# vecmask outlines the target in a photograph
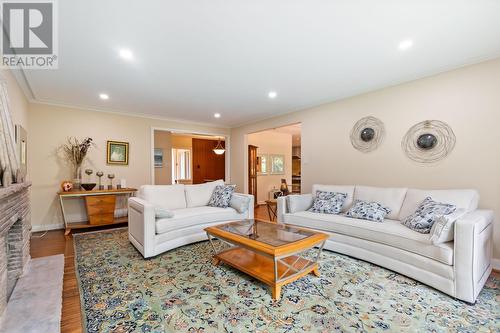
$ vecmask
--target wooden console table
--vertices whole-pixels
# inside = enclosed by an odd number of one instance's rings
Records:
[[[128,217],[126,216],[114,218],[115,208],[116,196],[121,195],[133,196],[138,189],[132,188],[122,188],[124,189],[100,190],[87,191],[83,190],[80,191],[58,192],[62,215],[65,226],[65,235],[69,235],[72,229],[79,229],[99,226],[116,224],[128,222]],[[67,219],[64,203],[65,200],[70,198],[83,198],[85,201],[88,221],[84,222],[70,222]]]

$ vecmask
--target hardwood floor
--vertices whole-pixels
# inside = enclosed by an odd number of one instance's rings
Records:
[[[35,258],[59,254],[64,254],[65,258],[63,285],[61,327],[61,333],[76,333],[83,332],[82,325],[81,316],[80,297],[77,279],[76,278],[74,260],[74,249],[73,236],[64,236],[64,230],[48,231],[42,238],[43,232],[33,233],[31,240],[30,251],[31,257]],[[106,229],[106,227],[97,227],[86,231]],[[74,230],[73,233],[86,232],[81,230]],[[123,224],[118,226],[123,227]]]
[[[260,205],[254,208],[254,215],[255,219],[263,220],[266,221],[270,221],[270,218],[267,209],[266,205]]]
[[[44,233],[33,233],[31,241],[31,257],[34,258],[59,254],[64,254],[65,260],[63,287],[62,315],[61,320],[61,333],[71,333],[82,332],[80,305],[80,300],[77,280],[75,274],[74,257],[73,236],[64,237],[64,230],[48,231],[45,236],[38,238]]]
[[[63,286],[63,296],[61,326],[61,333],[72,333],[83,332],[82,327],[80,301],[78,285],[75,273],[74,258],[74,245],[72,236],[64,237],[64,230],[48,231],[42,238],[37,237],[44,233],[33,233],[31,241],[31,257],[35,258],[59,254],[64,254],[65,258],[65,262]],[[269,221],[267,209],[265,205],[261,205],[255,208],[255,218]],[[500,272],[495,272],[491,273],[499,276]]]

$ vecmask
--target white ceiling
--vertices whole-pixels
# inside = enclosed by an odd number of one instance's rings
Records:
[[[324,0],[254,0],[184,0],[172,1],[74,0],[59,2],[59,69],[26,71],[25,76],[36,101],[208,123],[231,127],[377,89],[483,60],[500,56],[500,0],[360,0],[356,1]],[[119,48],[129,48],[134,54],[135,60],[129,63],[118,56]],[[412,39],[415,46],[404,52],[398,50],[399,41]],[[273,101],[266,96],[272,89],[279,94]],[[111,98],[104,102],[97,97],[103,91]],[[219,120],[212,117],[215,111],[223,114]]]

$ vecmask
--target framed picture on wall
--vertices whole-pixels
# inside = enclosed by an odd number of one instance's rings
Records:
[[[129,142],[111,141],[107,141],[107,164],[118,165],[128,165],[129,157]]]
[[[20,125],[15,125],[15,143],[16,141],[18,155],[20,166],[22,177],[25,177],[27,173],[27,133],[25,129]]]
[[[268,154],[259,154],[257,157],[257,174],[260,175],[267,175],[268,173],[268,164],[269,158]]]
[[[163,149],[157,148],[155,148],[154,151],[154,164],[155,168],[162,168],[163,166]]]
[[[285,156],[281,154],[276,154],[274,155],[269,155],[270,163],[270,174],[276,175],[280,175],[285,173]]]

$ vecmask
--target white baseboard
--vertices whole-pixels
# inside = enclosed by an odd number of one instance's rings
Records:
[[[36,232],[53,230],[64,229],[64,224],[60,223],[62,224],[53,224],[37,225],[33,225],[32,228],[32,232]]]
[[[492,258],[492,268],[496,270],[500,271],[500,259],[498,259]]]

